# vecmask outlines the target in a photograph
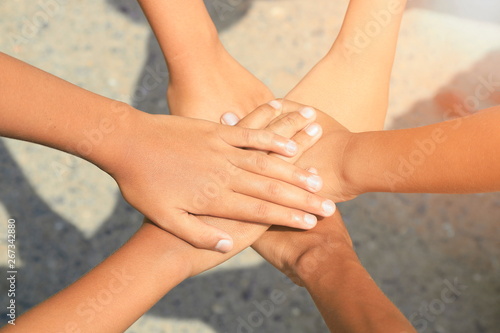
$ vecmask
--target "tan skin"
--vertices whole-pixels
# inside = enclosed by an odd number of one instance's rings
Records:
[[[411,326],[379,290],[359,263],[352,249],[352,245],[339,216],[337,214],[334,218],[326,219],[316,228],[307,232],[292,231],[273,227],[255,244],[255,248],[267,259],[308,288],[331,330],[344,332],[371,331],[381,331],[409,332],[414,330]],[[216,261],[226,259],[222,254],[219,258],[212,257],[213,254],[204,252],[207,256],[195,254],[192,249],[184,248],[180,242],[170,239],[170,243],[159,250],[168,254],[167,258],[179,267],[180,275],[190,275],[202,270],[210,256]],[[346,132],[342,126],[324,115],[319,114],[317,121],[323,125],[326,136],[304,155],[299,165],[305,161],[317,163],[318,169],[327,168],[332,165],[328,162],[332,157],[323,158],[325,149],[331,145],[331,138],[337,136],[342,137]],[[140,238],[165,241],[169,239],[169,235],[160,235],[151,224],[145,224],[131,242]],[[233,234],[241,236],[243,241],[252,238],[258,227],[251,226],[243,229],[233,228],[236,224],[226,224]],[[362,125],[369,129],[380,126],[380,122],[369,117],[368,124]],[[224,220],[205,218],[206,222],[224,225]],[[335,230],[321,230],[322,224],[337,226]],[[330,185],[330,189],[341,189],[342,181]],[[307,87],[302,94],[303,98],[308,98],[308,91],[316,91]],[[331,248],[335,250],[337,255],[325,257],[321,254],[332,252]],[[332,231],[336,231],[340,238],[328,238]],[[329,261],[329,265],[319,265],[317,260]],[[340,179],[337,173],[325,178],[332,179]],[[321,267],[330,266],[331,270],[322,272]],[[329,95],[325,94],[317,98],[328,100]],[[323,244],[337,244],[329,249]],[[183,277],[174,276],[174,283]],[[342,290],[350,290],[349,294],[343,294]],[[301,92],[300,83],[295,92]],[[348,121],[343,121],[344,125],[349,128]],[[298,241],[290,241],[291,237],[296,237]],[[158,290],[151,292],[158,297]],[[329,289],[333,285],[337,285],[337,289]],[[149,299],[146,305],[151,303],[155,300]],[[135,314],[137,309],[128,309]],[[190,113],[184,109],[186,117]],[[384,109],[375,112],[385,113]],[[363,100],[362,95],[355,98]],[[226,101],[220,100],[222,106]],[[368,294],[369,303],[365,300]],[[313,72],[308,78],[314,77]],[[186,260],[190,262],[187,268]],[[352,195],[348,191],[346,196]],[[161,269],[156,273],[161,273]]]
[[[235,244],[233,251],[227,254],[220,254],[199,250],[167,233],[162,232],[151,223],[146,223],[130,241],[102,264],[69,288],[50,299],[20,318],[18,322],[29,330],[30,325],[42,322],[43,326],[50,325],[69,331],[74,319],[85,331],[100,332],[121,331],[133,322],[171,288],[184,279],[222,262],[256,240],[269,226],[257,224],[253,225],[206,217],[199,217],[206,222],[215,225],[232,234]],[[351,243],[338,214],[330,220],[324,220],[320,223],[326,227],[330,226],[336,230],[316,228],[310,233],[299,233],[286,230],[272,229],[254,247],[267,259],[290,275],[299,277],[298,281],[308,287],[329,327],[340,326],[344,332],[352,332],[363,317],[366,330],[380,326],[399,328],[411,332],[412,328],[372,282],[365,283],[369,276],[356,259]],[[219,113],[195,107],[172,108],[173,113],[185,116],[197,116],[214,120],[218,119],[222,110],[230,111],[235,108],[242,113],[253,103],[265,102],[268,89],[255,79],[253,85],[245,94],[240,105],[237,98],[226,98],[241,95],[240,87],[229,79],[251,75],[239,66],[232,72],[221,71],[220,89],[224,88],[225,96],[217,101]],[[89,323],[86,317],[74,311],[81,304],[81,299],[96,298],[101,290],[106,288],[109,283],[115,282],[109,274],[114,269],[123,269],[131,280],[120,292],[114,294],[112,302],[98,312]],[[316,254],[331,251],[322,247],[326,242],[314,242],[331,234],[342,235],[338,240],[337,254],[324,259],[333,260],[332,271],[324,274],[327,280],[312,281],[306,264],[310,255],[315,260]],[[302,161],[303,167],[315,166],[326,173],[326,179],[333,179],[337,176],[328,171],[330,157],[321,151],[329,142],[321,139],[306,155]],[[353,287],[359,288],[354,297],[344,298],[324,297],[332,292],[327,287],[343,282],[348,286],[353,281],[361,281]],[[318,113],[317,121],[322,124],[326,137],[330,136],[337,123],[324,114]],[[367,291],[372,297],[372,301],[381,306],[380,311],[370,311],[359,296]],[[239,125],[261,129],[266,122],[246,119],[241,121]],[[176,59],[187,60],[176,64],[187,65],[190,57],[179,57],[169,62],[170,72],[182,71],[182,65],[175,69]],[[206,96],[214,100],[214,95],[204,90],[198,90],[198,102],[201,106]],[[179,98],[179,105],[184,105],[181,100],[192,93],[188,91],[177,96],[178,92],[170,95],[171,99]],[[273,128],[278,133],[292,135],[284,126]],[[58,321],[56,316],[50,316],[52,312],[62,314],[66,321]],[[223,48],[216,46],[210,49],[217,57]],[[267,111],[265,119],[269,120],[276,115]],[[151,267],[148,271],[141,270],[137,271],[137,267]],[[350,14],[351,26],[357,17]],[[288,242],[292,235],[297,238],[296,242]],[[345,81],[360,79],[346,76]],[[190,89],[196,91],[196,80]],[[335,184],[327,184],[333,189],[339,186]],[[301,83],[294,91],[301,92]],[[285,109],[289,110],[291,104],[286,102]],[[304,120],[299,117],[291,124]],[[344,302],[342,307],[337,306],[338,302]],[[195,44],[185,43],[186,48]],[[129,302],[130,297],[134,297],[134,302]],[[303,241],[304,237],[313,241]],[[375,112],[385,113],[384,109]],[[318,80],[318,84],[325,83]]]
[[[149,221],[145,222],[136,234],[122,247],[102,263],[76,282],[18,318],[15,326],[8,325],[0,331],[5,332],[40,332],[41,328],[48,332],[122,332],[134,322],[170,290],[184,280],[219,264],[245,248],[249,237],[256,239],[260,234],[248,223],[209,217],[202,217],[205,222],[217,226],[226,231],[234,230],[234,224],[238,225],[239,231],[232,234],[235,241],[235,248],[229,253],[224,254],[211,251],[198,249],[169,233],[163,231]],[[280,131],[297,141],[300,147],[299,154],[319,140],[321,132],[314,136],[310,136],[302,129],[313,123],[314,119],[305,119],[297,111],[267,126],[268,131]],[[268,123],[276,117],[276,110],[265,104],[248,117],[252,128],[257,124]]]
[[[268,133],[225,126],[212,122],[173,116],[147,114],[122,103],[92,93],[0,52],[0,68],[2,75],[0,82],[0,136],[34,142],[71,153],[86,159],[110,174],[117,182],[125,199],[159,226],[198,247],[227,252],[232,246],[231,236],[225,232],[201,222],[193,214],[203,214],[304,228],[313,227],[304,220],[314,214],[325,216],[322,206],[326,199],[311,193],[319,191],[307,181],[319,177],[284,162],[240,147],[263,149],[290,156],[296,154],[294,141]],[[227,170],[229,165],[239,175],[220,185],[217,197],[206,200],[203,190],[219,170]],[[277,186],[287,188],[283,196],[273,195],[266,190]],[[222,247],[217,246],[221,240],[227,241]],[[192,155],[198,156],[193,162]]]

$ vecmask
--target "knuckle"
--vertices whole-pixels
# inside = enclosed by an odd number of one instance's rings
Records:
[[[254,159],[254,164],[258,171],[262,173],[268,170],[269,166],[269,161],[266,155],[258,153],[256,153]]]
[[[294,116],[294,114],[290,114],[282,120],[284,126],[290,128],[294,128],[298,125],[298,121],[297,120]]]
[[[316,207],[318,203],[318,201],[317,196],[309,192],[305,194],[305,196],[304,201],[308,207]]]
[[[208,231],[201,232],[197,232],[197,233],[193,238],[193,239],[191,243],[192,245],[198,248],[211,248],[213,244],[213,237],[212,232]]]
[[[266,192],[272,197],[279,197],[283,192],[283,188],[281,184],[275,181],[270,181],[266,186]]]
[[[256,204],[255,211],[256,216],[261,219],[264,219],[268,217],[269,216],[270,208],[268,203],[264,201],[260,201],[260,202]]]
[[[249,144],[251,142],[252,136],[251,130],[247,128],[242,128],[240,132],[241,133],[241,137],[243,141],[245,144]]]

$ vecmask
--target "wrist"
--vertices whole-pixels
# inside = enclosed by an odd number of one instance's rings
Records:
[[[158,279],[159,284],[165,284],[165,277],[171,277],[173,281],[169,281],[170,288],[177,285],[191,276],[193,271],[188,249],[193,247],[162,229],[145,219],[145,220],[139,231],[135,236],[140,240],[144,254],[148,256],[147,260],[152,263],[151,269],[155,269],[155,275]]]
[[[330,274],[342,273],[342,267],[354,263],[359,263],[359,260],[353,248],[350,240],[329,235],[324,235],[324,240],[319,244],[304,251],[290,267],[292,275],[298,280],[300,284],[307,287],[310,284],[314,283],[322,276],[326,274]],[[334,223],[331,220],[327,223]]]
[[[370,164],[373,157],[373,151],[366,150],[367,138],[364,131],[361,133],[351,133],[343,155],[342,171],[341,175],[342,179],[341,180],[346,188],[353,194],[358,195],[369,192],[369,188],[373,187],[369,184],[373,181],[372,170]]]
[[[76,144],[76,154],[94,164],[109,174],[113,176],[119,168],[123,168],[125,162],[124,157],[128,150],[128,146],[134,138],[133,132],[137,125],[143,121],[141,117],[149,115],[140,111],[125,103],[115,101],[109,105],[108,109],[101,113],[98,121],[90,128],[83,129],[83,135]]]
[[[181,46],[174,51],[164,51],[165,60],[169,71],[169,90],[171,85],[179,86],[191,84],[200,81],[200,75],[212,75],[210,71],[216,72],[219,64],[226,65],[227,61],[228,53],[216,33],[204,32],[207,34],[198,41],[190,43],[185,43],[190,45]]]

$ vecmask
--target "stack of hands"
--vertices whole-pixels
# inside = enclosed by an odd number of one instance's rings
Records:
[[[143,225],[130,241],[104,262],[74,284],[18,319],[16,328],[29,331],[94,332],[123,331],[178,283],[221,263],[250,245],[273,265],[309,291],[330,329],[345,332],[414,332],[412,326],[376,286],[360,263],[335,203],[353,199],[362,193],[375,191],[460,193],[499,190],[500,175],[492,173],[489,166],[500,162],[496,154],[486,154],[495,147],[473,143],[463,134],[500,139],[497,132],[487,126],[498,118],[498,107],[465,119],[400,131],[382,131],[387,108],[389,83],[399,27],[406,1],[373,0],[352,0],[339,36],[328,53],[284,99],[276,99],[267,87],[235,61],[223,47],[201,0],[186,2],[140,0],[141,4],[161,45],[170,73],[170,83],[167,95],[172,115],[151,115],[79,88],[3,54],[0,61],[4,77],[0,82],[0,91],[9,93],[0,98],[0,135],[35,142],[75,154],[94,163],[115,179],[125,199],[146,217]],[[131,282],[104,308],[89,320],[78,311],[82,300],[106,289],[113,272],[118,269],[129,274]],[[365,50],[352,48],[356,30],[370,20],[373,11],[388,13],[390,21]],[[400,157],[406,158],[420,147],[433,150],[410,172],[403,172]],[[103,138],[97,145],[89,142],[88,135],[97,132]],[[464,173],[476,179],[471,185]],[[456,152],[457,145],[465,148]]]

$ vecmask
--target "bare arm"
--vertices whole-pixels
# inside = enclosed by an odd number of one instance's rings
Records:
[[[202,0],[172,1],[139,0],[160,45],[162,50],[170,73],[167,98],[171,114],[209,120],[218,122],[222,112],[233,111],[242,118],[252,110],[274,98],[270,90],[259,80],[236,61],[225,49],[218,37],[216,29],[210,17]]]
[[[21,316],[15,322],[15,326],[7,325],[0,332],[37,332],[42,328],[47,332],[122,332],[128,327],[170,290],[187,277],[191,272],[189,252],[184,249],[191,246],[151,224],[146,223],[125,245],[86,275],[70,286]],[[178,247],[171,247],[172,241],[177,242]]]
[[[261,255],[297,283],[305,287],[311,295],[331,332],[347,333],[368,332],[386,332],[403,333],[416,332],[409,322],[381,291],[362,265],[353,249],[351,239],[339,213],[332,217],[326,218],[320,222],[315,229],[305,232],[299,232],[284,228],[274,227],[259,239],[253,246]]]
[[[171,289],[186,278],[200,273],[223,262],[248,246],[248,242],[253,242],[268,226],[214,218],[204,216],[203,221],[232,234],[235,244],[233,250],[225,254],[198,249],[146,221],[137,233],[119,250],[78,281],[17,319],[15,327],[9,326],[4,328],[5,332],[15,329],[30,331],[37,327],[47,327],[48,331],[67,332],[120,332],[127,328]],[[320,130],[314,135],[308,134],[306,130],[314,122],[314,117],[305,118],[296,111],[267,126],[270,131],[286,131],[300,144],[300,154],[314,144],[322,134]],[[267,104],[248,116],[246,121],[256,126],[264,126],[276,117],[276,110]],[[310,227],[315,226],[316,218],[311,216]]]
[[[318,108],[354,132],[383,129],[388,103],[390,77],[395,54],[399,30],[404,11],[406,0],[351,0],[339,35],[328,53],[303,79],[285,98]]]
[[[500,133],[497,126],[500,121],[500,105],[466,117],[417,128],[354,134],[344,156],[344,166],[346,182],[359,192],[391,192],[446,193],[470,193],[500,191],[500,156],[497,151],[500,144]]]
[[[383,9],[390,1],[358,1],[352,0],[341,34],[328,57],[313,70],[286,98],[322,107],[332,116],[339,117],[348,128],[359,130],[372,130],[382,128],[387,107],[388,85],[399,27],[404,5],[404,1],[395,16],[391,18],[391,24],[369,49],[364,49],[350,57],[343,46],[353,37],[357,28],[363,28],[365,23],[371,20],[370,13],[374,10]],[[407,328],[409,333],[414,331],[404,317],[383,294],[360,264],[352,249],[340,255],[330,255],[329,260],[338,268],[321,281],[307,280],[308,289],[330,327],[341,327],[347,332],[363,327],[367,331],[395,326]],[[336,177],[332,173],[331,164],[328,159],[323,158],[331,148],[330,141],[325,138],[315,145],[299,164],[303,167],[308,167],[311,162],[321,170],[320,174],[325,178],[325,187],[338,190]],[[231,235],[247,235],[240,244],[248,243],[266,229],[256,225],[243,229],[243,225],[231,224]],[[187,116],[216,117],[214,110],[223,110],[228,101],[222,99],[218,102],[222,107],[200,113],[194,112],[182,113]],[[329,135],[333,135],[335,128],[333,119],[321,114],[318,120]],[[266,243],[276,252],[287,253],[274,239]],[[348,289],[336,294],[337,280]],[[372,297],[373,303],[368,304],[363,301],[365,291]],[[265,242],[275,231],[265,233],[261,240]],[[354,286],[350,281],[350,277],[360,283]],[[340,275],[344,269],[348,271],[345,277]],[[373,66],[372,58],[374,62],[381,61],[380,65]],[[321,225],[328,224],[331,220],[321,221]],[[331,264],[325,264],[324,269],[330,268]],[[317,277],[326,272],[318,271]],[[253,90],[246,90],[247,94],[252,93]],[[377,304],[377,308],[373,309],[372,304]],[[353,296],[349,295],[349,291],[353,291]],[[219,219],[214,223],[222,223]],[[291,231],[295,234],[307,235]],[[357,317],[352,315],[358,311]],[[269,257],[263,256],[271,261]]]
[[[230,249],[231,236],[226,233],[203,223],[191,214],[202,214],[267,223],[300,226],[304,212],[297,210],[310,205],[303,200],[315,191],[307,183],[308,173],[278,159],[239,148],[246,147],[278,152],[286,156],[295,156],[297,145],[292,140],[267,132],[228,127],[211,122],[172,116],[147,114],[122,103],[111,100],[85,90],[4,54],[0,54],[0,68],[2,72],[0,83],[0,135],[35,142],[78,155],[94,163],[115,178],[126,200],[146,216],[166,230],[198,247],[225,251]],[[264,198],[262,189],[271,186],[283,186],[299,196],[290,195],[286,198],[274,195]],[[215,195],[207,194],[206,187],[212,183],[218,173],[231,174],[227,181],[219,184]],[[268,214],[258,216],[256,207],[266,210]],[[322,214],[317,206],[309,213]],[[220,246],[219,241],[225,242],[227,246]],[[197,155],[197,160],[193,162],[192,155]],[[294,221],[290,216],[299,218]]]
[[[120,149],[109,149],[113,146],[119,147],[120,133],[128,131],[131,118],[135,119],[138,113],[124,103],[117,102],[85,90],[0,52],[0,67],[2,74],[0,82],[0,135],[17,139],[34,142],[75,154],[92,162],[104,169],[111,169],[112,161],[118,157]]]
[[[179,73],[175,70],[184,70],[184,63],[188,66],[199,66],[200,70],[202,64],[197,65],[200,61],[204,61],[200,54],[211,56],[213,53],[205,51],[220,46],[220,44],[216,29],[205,7],[203,0],[189,0],[185,1],[167,0],[162,1],[150,0],[138,0],[156,36],[168,65],[172,76],[176,77]]]

